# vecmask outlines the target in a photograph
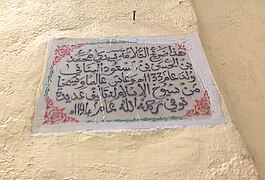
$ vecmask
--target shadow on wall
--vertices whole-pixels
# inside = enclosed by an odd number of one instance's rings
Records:
[[[194,0],[193,3],[199,24],[200,35],[207,57],[215,78],[226,103],[233,122],[234,122],[242,135],[253,158],[261,179],[265,179],[265,143],[264,139],[265,135],[265,125],[264,121],[265,113],[264,109],[265,105],[265,96],[264,91],[265,85],[264,81],[265,73],[265,23],[265,1],[261,0],[247,1],[211,0],[207,0],[202,3]]]

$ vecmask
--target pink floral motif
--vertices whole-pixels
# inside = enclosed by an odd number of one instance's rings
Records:
[[[55,51],[55,56],[52,64],[55,65],[64,57],[67,56],[69,56],[74,49],[77,49],[83,46],[83,44],[79,44],[75,45],[57,45],[57,49]]]
[[[185,44],[176,44],[177,50],[182,51],[186,51],[186,49]]]
[[[195,106],[194,104],[194,109],[189,110],[185,115],[185,116],[189,117],[194,116],[205,115],[209,116],[212,115],[211,110],[210,98],[207,91],[206,92],[205,90],[204,95],[201,99],[202,100],[195,100],[196,104]]]
[[[53,102],[48,96],[46,99],[46,108],[45,115],[43,116],[45,120],[43,123],[44,124],[55,124],[59,122],[67,123],[68,122],[80,122],[74,118],[71,117],[67,115],[64,111],[65,108],[60,109],[54,106]]]

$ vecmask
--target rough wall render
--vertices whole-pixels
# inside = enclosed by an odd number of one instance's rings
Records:
[[[111,1],[79,1],[75,0],[57,1],[41,1],[0,1],[0,8],[0,57],[1,76],[0,93],[1,102],[0,107],[0,179],[155,179],[259,179],[253,163],[252,158],[248,153],[234,125],[229,123],[211,128],[207,127],[144,132],[79,133],[54,134],[31,136],[30,131],[36,101],[36,94],[43,77],[47,42],[54,38],[90,38],[168,35],[191,32],[197,29],[196,22],[196,17],[189,0],[175,1],[171,0],[163,1],[121,1],[117,0]],[[132,21],[132,10],[136,10],[136,22]]]
[[[202,3],[199,1],[194,0],[193,3],[198,20],[200,36],[210,65],[215,78],[226,103],[233,122],[239,130],[253,158],[261,179],[265,179],[265,127],[265,90],[265,34],[265,0],[234,0],[236,1],[225,0],[221,1],[217,0],[207,0]]]

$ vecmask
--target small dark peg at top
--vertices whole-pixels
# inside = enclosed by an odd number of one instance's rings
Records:
[[[134,9],[133,14],[133,19],[135,22],[136,11]]]

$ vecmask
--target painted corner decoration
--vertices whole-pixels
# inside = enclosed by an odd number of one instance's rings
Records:
[[[143,130],[204,125],[216,125],[226,122],[222,107],[222,100],[214,81],[197,34],[191,33],[179,38],[171,36],[163,36],[105,39],[57,39],[52,41],[49,46],[47,67],[42,90],[39,96],[36,106],[35,116],[32,122],[32,133],[91,131],[132,130]]]

